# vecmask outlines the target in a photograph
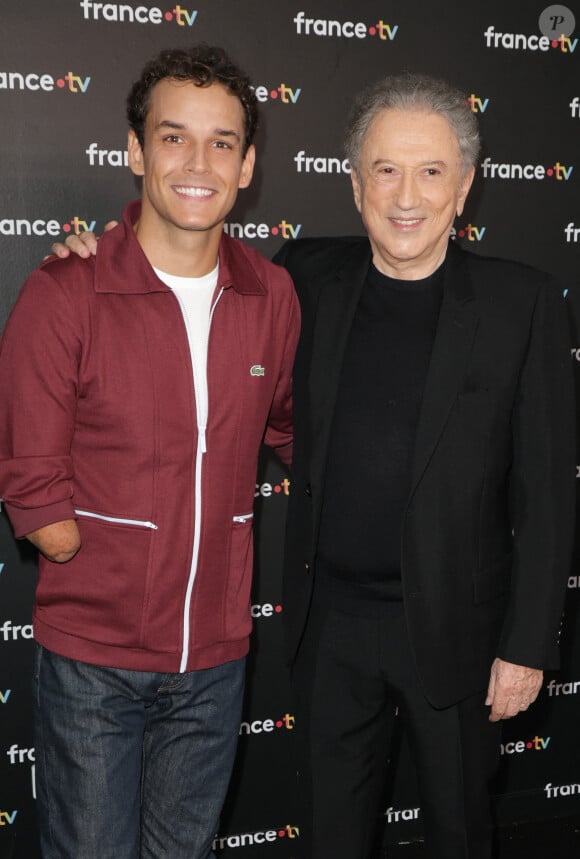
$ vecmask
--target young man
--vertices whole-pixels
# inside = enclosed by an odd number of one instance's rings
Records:
[[[250,627],[249,600],[252,565],[252,511],[257,455],[263,439],[288,462],[291,440],[291,370],[299,327],[299,310],[288,274],[223,234],[223,225],[238,192],[252,181],[257,104],[248,80],[220,49],[200,45],[190,50],[164,51],[146,67],[128,97],[130,167],[143,181],[142,201],[126,207],[123,222],[103,238],[97,259],[48,260],[26,283],[4,332],[0,357],[0,488],[17,537],[27,537],[42,552],[33,621],[37,646],[34,683],[38,803],[44,859],[206,859],[210,852],[235,755]]]

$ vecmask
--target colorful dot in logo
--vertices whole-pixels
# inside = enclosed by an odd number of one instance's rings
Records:
[[[62,225],[62,228],[63,232],[68,233],[71,231],[71,225],[67,223],[66,223]]]
[[[279,232],[279,228],[275,226],[276,227],[272,227],[271,230],[272,235],[276,236]],[[277,487],[275,491],[280,491],[278,487]]]
[[[280,838],[285,837],[286,833],[285,830],[279,830],[278,833],[278,835]]]
[[[164,13],[164,17],[166,21],[170,22],[173,20],[173,16],[172,12],[168,11],[169,12]]]
[[[370,26],[368,31],[371,36],[377,35],[376,34],[377,30],[375,26]]]
[[[59,78],[56,82],[57,86],[62,89],[63,88],[65,87],[65,82],[63,78]]]
[[[274,99],[278,98],[278,91],[276,90],[271,90],[270,92],[270,96],[273,100]]]
[[[282,612],[282,606],[278,604],[278,605],[275,606],[275,612],[279,614],[280,613]]]
[[[546,172],[548,176],[552,176],[554,172],[553,168],[548,168],[546,171]]]

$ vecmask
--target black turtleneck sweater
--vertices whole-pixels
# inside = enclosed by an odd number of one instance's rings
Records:
[[[362,290],[345,353],[334,414],[327,466],[319,542],[318,569],[322,587],[340,597],[373,603],[401,598],[400,547],[402,516],[410,490],[411,458],[424,388],[443,292],[443,266],[428,278],[412,281],[399,280],[383,275],[371,264]]]

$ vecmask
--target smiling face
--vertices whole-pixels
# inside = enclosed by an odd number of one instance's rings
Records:
[[[463,172],[458,141],[448,122],[439,114],[423,111],[386,109],[378,113],[371,122],[363,140],[359,161],[359,171],[351,171],[355,202],[369,235],[376,267],[385,274],[396,278],[413,280],[429,276],[443,262],[454,217],[461,213],[474,176],[474,166]]]
[[[129,132],[128,146],[130,167],[136,175],[143,176],[142,211],[137,234],[147,253],[147,242],[180,241],[187,237],[183,233],[196,234],[195,241],[218,247],[225,219],[233,207],[239,188],[246,188],[251,182],[255,154],[252,145],[243,157],[244,113],[240,100],[219,83],[201,87],[190,81],[163,79],[152,89],[145,127],[144,144],[141,148],[134,131]]]

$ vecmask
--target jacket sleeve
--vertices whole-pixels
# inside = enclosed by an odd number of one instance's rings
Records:
[[[559,633],[573,541],[575,494],[575,417],[572,367],[570,359],[569,330],[564,301],[558,288],[549,283],[539,291],[532,321],[527,351],[518,382],[512,417],[513,443],[514,447],[511,486],[512,517],[514,532],[514,549],[510,597],[498,653],[501,658],[513,663],[538,668],[555,668],[558,664]]]
[[[71,446],[78,388],[78,369],[81,356],[79,324],[75,319],[75,313],[62,286],[42,268],[32,274],[24,286],[5,328],[0,347],[0,494],[4,499],[16,536],[20,538],[40,527],[62,520],[75,518],[72,501],[72,477]]]
[[[280,271],[280,277],[284,280],[288,297],[286,301],[286,321],[282,361],[264,439],[264,443],[272,448],[287,467],[291,464],[292,454],[292,374],[295,354],[300,331],[300,312],[298,300],[291,280],[286,271]]]

